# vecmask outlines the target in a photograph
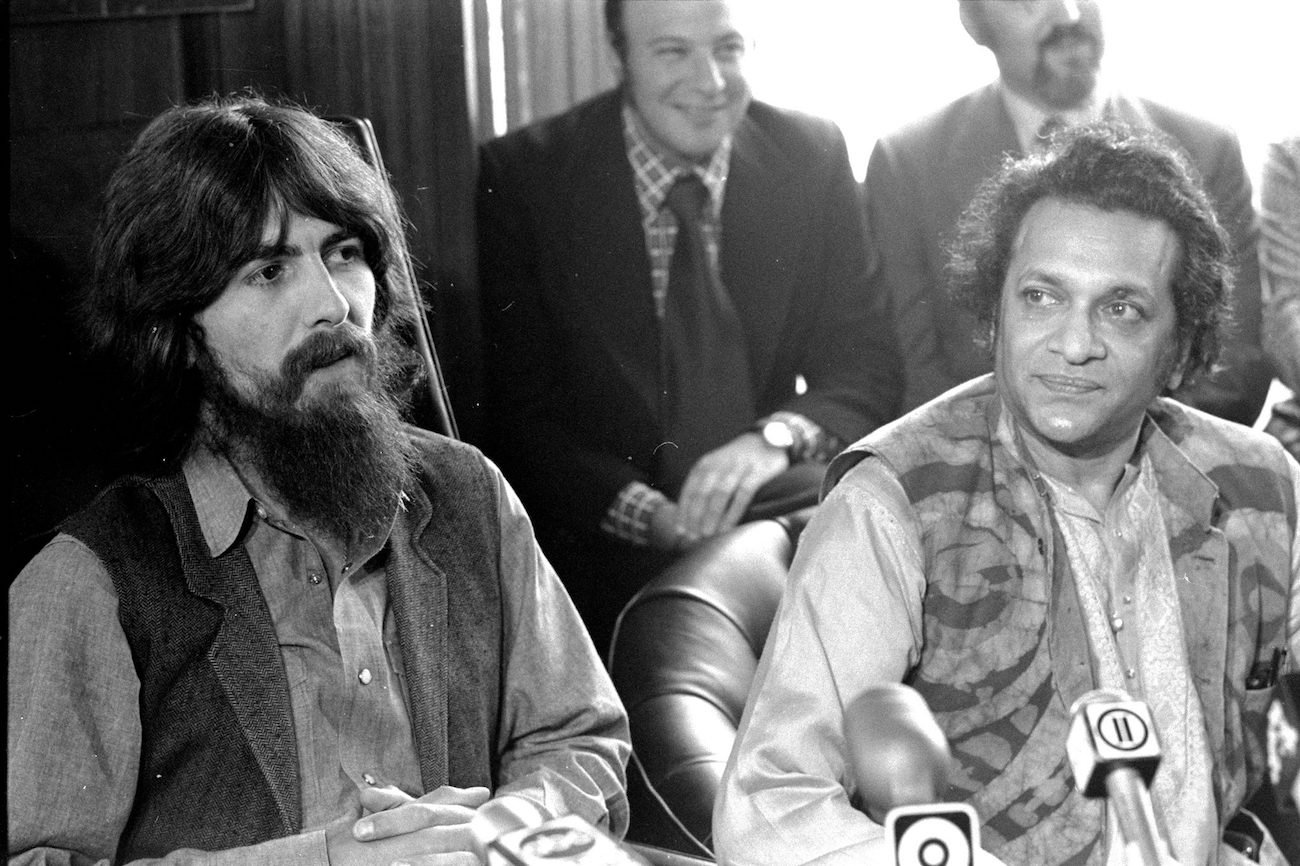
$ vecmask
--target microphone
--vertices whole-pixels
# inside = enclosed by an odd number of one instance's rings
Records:
[[[965,803],[940,802],[953,761],[946,738],[920,694],[904,684],[896,683],[869,688],[848,705],[845,715],[845,737],[862,807],[869,817],[885,826],[887,837],[892,841],[898,866],[970,866],[979,847],[979,822],[973,808]]]
[[[1267,715],[1267,764],[1277,810],[1280,815],[1300,815],[1300,673],[1288,673],[1279,678],[1275,696],[1270,704]]]
[[[1065,746],[1077,788],[1086,798],[1106,798],[1116,816],[1127,863],[1158,866],[1172,855],[1158,831],[1148,787],[1159,764],[1161,753],[1156,731],[1147,705],[1116,689],[1097,689],[1082,695],[1071,708],[1072,722]]]
[[[471,820],[471,831],[479,848],[479,856],[487,866],[628,866],[651,866],[650,862],[577,815],[548,818],[530,802],[519,797],[505,796],[488,802],[479,808]]]

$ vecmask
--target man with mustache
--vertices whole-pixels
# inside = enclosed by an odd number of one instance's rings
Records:
[[[1266,711],[1280,677],[1300,654],[1300,465],[1271,437],[1161,396],[1213,367],[1233,278],[1226,234],[1189,164],[1151,135],[1113,125],[1082,126],[1057,138],[1052,149],[1011,163],[981,188],[961,224],[952,259],[953,290],[990,334],[994,370],[944,394],[846,449],[830,466],[822,504],[803,533],[720,789],[713,828],[720,862],[749,866],[886,862],[892,851],[880,824],[886,809],[908,803],[903,785],[853,734],[862,721],[848,716],[857,697],[871,687],[905,682],[923,696],[956,759],[940,796],[975,808],[988,854],[1007,864],[1125,863],[1115,816],[1120,812],[1102,800],[1084,799],[1065,755],[1072,705],[1094,689],[1117,689],[1147,703],[1164,756],[1150,786],[1158,830],[1181,866],[1288,862],[1246,806],[1264,780]],[[875,802],[865,793],[891,787],[901,802]]]
[[[10,587],[8,810],[10,863],[125,862],[280,864],[479,863],[469,822],[488,799],[505,798],[539,819],[573,812],[620,835],[628,821],[623,772],[628,750],[626,716],[573,607],[535,541],[528,518],[499,472],[473,448],[403,423],[404,403],[419,369],[412,288],[405,285],[403,224],[391,188],[336,128],[302,109],[242,96],[167,110],[145,129],[110,181],[96,235],[96,275],[83,307],[93,354],[118,374],[134,430],[133,471],[72,517]]]
[[[1122,82],[1108,82],[1100,71],[1105,42],[1101,0],[959,0],[961,21],[976,43],[989,48],[998,63],[999,79],[880,139],[870,159],[864,189],[870,238],[880,261],[873,285],[892,296],[900,347],[906,362],[905,410],[912,408],[991,368],[978,347],[975,320],[943,295],[944,244],[955,235],[957,219],[981,181],[994,174],[1005,157],[1023,155],[1041,147],[1048,129],[1108,118],[1161,132],[1183,149],[1200,172],[1221,220],[1232,237],[1236,275],[1231,324],[1217,370],[1178,393],[1181,400],[1230,420],[1253,425],[1266,399],[1272,375],[1261,348],[1261,306],[1255,223],[1250,184],[1235,136],[1227,130],[1174,109],[1122,92]]]
[[[489,447],[537,521],[539,536],[601,647],[625,601],[652,575],[695,546],[746,519],[813,502],[825,462],[843,445],[894,416],[902,375],[883,294],[868,292],[862,220],[843,136],[833,124],[752,100],[745,74],[745,4],[710,0],[606,0],[604,16],[620,86],[564,113],[489,143],[481,150],[478,221],[488,394]]]

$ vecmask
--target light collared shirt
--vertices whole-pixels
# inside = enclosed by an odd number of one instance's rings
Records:
[[[1100,120],[1106,117],[1109,98],[1105,89],[1099,84],[1083,104],[1072,109],[1048,111],[999,82],[999,93],[1014,126],[1018,142],[1023,153],[1029,153],[1042,145],[1039,132],[1050,118],[1054,118],[1066,126],[1076,126]]]
[[[193,498],[200,528],[214,559],[242,541],[252,563],[269,610],[286,673],[297,741],[304,829],[323,828],[341,815],[360,814],[359,792],[369,774],[418,797],[422,786],[402,674],[402,658],[395,617],[388,603],[385,563],[391,520],[383,534],[365,541],[334,574],[329,573],[326,558],[303,530],[293,525],[272,501],[257,499],[227,460],[201,447],[184,465],[184,474]]]
[[[882,459],[866,459],[852,466],[832,489],[801,536],[787,584],[756,673],[714,811],[714,836],[720,858],[732,866],[816,864],[820,866],[858,866],[873,852],[879,855],[885,830],[852,804],[857,782],[844,729],[844,708],[867,687],[900,682],[920,660],[924,637],[925,558],[917,516],[899,480]],[[1286,640],[1293,657],[1300,651],[1300,592],[1293,592],[1288,602]],[[1290,540],[1292,584],[1300,587],[1300,534]],[[1113,637],[1105,626],[1085,628],[1093,646]],[[997,439],[1015,450],[1010,428],[1000,425]],[[1291,463],[1291,484],[1300,498],[1300,468]]]
[[[304,833],[223,852],[180,851],[151,863],[202,866],[328,866],[324,825],[349,823],[362,816],[358,791],[367,772],[416,794],[422,790],[406,706],[400,651],[393,631],[384,575],[385,538],[347,564],[332,593],[322,558],[308,540],[253,498],[226,461],[206,454],[186,463],[185,473],[209,550],[222,550],[243,539],[267,600],[289,683],[299,758]],[[117,615],[118,602],[111,578],[96,555],[69,535],[59,535],[30,562],[10,588],[9,627],[8,844],[11,864],[107,864],[113,858],[134,797],[142,731],[138,708],[139,679]],[[621,798],[622,768],[628,755],[626,720],[611,684],[562,586],[537,546],[527,517],[509,485],[493,467],[501,544],[502,616],[501,730],[495,732],[502,784],[493,794],[526,797],[545,814],[576,812],[596,822]]]
[[[1212,782],[1213,762],[1203,716],[1187,656],[1174,565],[1167,545],[1148,543],[1165,535],[1166,527],[1154,470],[1149,455],[1144,452],[1136,463],[1129,463],[1103,514],[1099,514],[1087,499],[1065,484],[1044,475],[1076,585],[1099,688],[1119,689],[1149,705],[1159,737],[1162,759],[1151,790],[1157,818],[1179,864],[1206,864],[1217,845],[1218,827]],[[1110,810],[1107,826],[1108,862],[1111,866],[1125,866],[1114,810]]]

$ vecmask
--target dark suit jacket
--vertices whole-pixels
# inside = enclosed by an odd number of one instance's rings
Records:
[[[949,301],[945,287],[943,245],[953,237],[957,221],[981,182],[996,172],[1005,154],[1020,155],[1015,128],[995,85],[986,86],[880,140],[871,156],[864,186],[869,232],[881,265],[872,280],[878,291],[890,293],[907,373],[905,408],[910,409],[955,385],[991,370],[991,357],[972,340],[977,328],[973,317]],[[1257,232],[1249,182],[1236,138],[1223,128],[1152,102],[1119,97],[1115,102],[1116,117],[1137,126],[1160,130],[1181,146],[1201,173],[1208,193],[1233,241],[1238,260],[1234,310],[1237,322],[1221,356],[1222,370],[1183,389],[1178,396],[1183,401],[1231,420],[1252,425],[1262,408],[1272,376],[1260,348],[1260,290],[1256,246]]]
[[[482,148],[478,200],[479,264],[484,313],[490,440],[489,447],[541,527],[558,522],[592,534],[620,489],[634,479],[654,483],[655,450],[663,441],[658,406],[658,334],[642,218],[622,133],[620,92],[610,91],[554,117],[489,143]],[[779,408],[801,413],[848,442],[895,416],[902,385],[886,300],[868,291],[864,228],[844,140],[833,123],[754,102],[735,136],[722,213],[721,273],[746,330],[754,381],[736,385],[752,388],[759,418]],[[717,430],[719,446],[744,431]],[[806,378],[807,392],[795,394],[796,375]]]

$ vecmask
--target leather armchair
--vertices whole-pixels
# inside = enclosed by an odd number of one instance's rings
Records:
[[[634,755],[628,772],[631,819],[628,840],[711,857],[712,812],[714,800],[756,669],[783,587],[799,531],[812,511],[810,507],[793,515],[750,522],[703,544],[644,586],[626,605],[616,625],[609,656],[610,673],[629,714]]]

